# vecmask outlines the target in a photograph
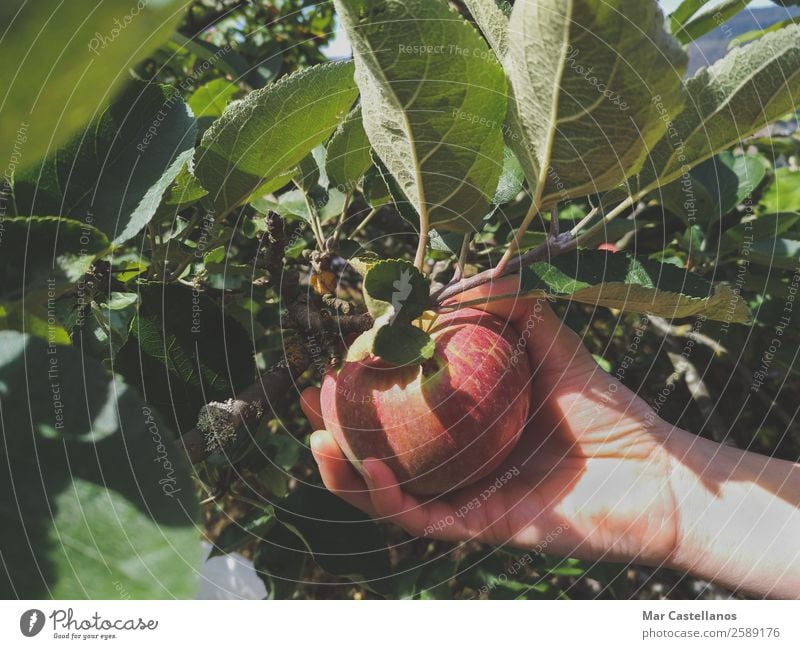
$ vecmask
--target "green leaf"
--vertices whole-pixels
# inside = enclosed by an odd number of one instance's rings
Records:
[[[745,8],[752,0],[724,0],[691,20],[681,25],[678,29],[674,29],[673,33],[680,42],[686,44],[721,26]]]
[[[432,358],[435,352],[435,342],[428,333],[413,325],[398,322],[393,324],[386,324],[376,329],[372,345],[372,353],[391,365],[396,366],[408,366],[420,364],[424,361]]]
[[[113,359],[117,353],[128,341],[132,324],[138,311],[139,303],[139,293],[119,292],[111,292],[107,301],[99,303],[92,301],[91,306],[90,316],[78,324],[73,332],[73,339],[80,343],[80,347],[84,352],[102,360]]]
[[[465,0],[464,3],[500,62],[504,60],[508,49],[508,16],[511,10],[510,5],[500,0],[500,2],[493,0]]]
[[[800,171],[792,170],[786,166],[775,170],[775,175],[773,181],[764,192],[759,202],[766,212],[800,212]]]
[[[541,196],[540,207],[590,193],[597,193],[614,187],[640,168],[648,151],[664,134],[668,126],[653,98],[657,96],[669,114],[679,113],[685,100],[680,79],[688,57],[663,27],[664,20],[657,3],[638,0],[517,0],[510,18],[508,55],[505,63],[514,95],[509,108],[511,133],[509,143],[523,166],[530,186]]]
[[[196,89],[188,99],[187,102],[196,118],[221,116],[227,106],[240,90],[236,85],[224,79],[215,79]]]
[[[364,298],[369,313],[376,319],[387,315],[396,320],[407,323],[420,316],[427,307],[430,290],[430,283],[411,263],[404,260],[382,260],[373,265],[366,274],[363,284]]]
[[[719,247],[720,254],[730,253],[739,250],[743,254],[748,253],[753,240],[774,239],[794,226],[800,219],[800,213],[789,212],[787,213],[768,214],[745,220],[724,232]]]
[[[105,235],[93,227],[74,220],[54,217],[14,217],[0,219],[0,246],[3,262],[0,266],[0,300],[13,301],[25,297],[29,302],[46,301],[47,297],[55,298],[74,285],[83,277],[95,260],[109,250],[109,242]]]
[[[278,520],[299,537],[320,567],[332,574],[346,577],[354,581],[365,582],[369,587],[369,582],[386,576],[389,572],[389,553],[379,527],[363,513],[320,486],[303,485],[274,508]]]
[[[209,188],[215,205],[222,211],[246,201],[259,190],[261,194],[268,193],[260,186],[290,170],[318,145],[325,141],[347,113],[357,95],[351,63],[331,63],[312,67],[282,78],[274,84],[250,93],[246,98],[229,106],[222,115],[204,134],[196,156],[195,173],[203,186]]]
[[[255,376],[252,345],[242,325],[223,311],[206,295],[181,285],[150,284],[140,287],[141,308],[132,326],[130,339],[117,355],[113,369],[125,376],[127,382],[137,387],[153,406],[159,409],[172,427],[182,433],[194,426],[200,407],[212,400],[224,401],[253,382]]]
[[[525,177],[524,171],[517,157],[509,147],[504,147],[504,160],[503,169],[493,198],[492,203],[496,205],[501,205],[513,201],[523,188]]]
[[[170,208],[173,215],[179,211],[192,205],[206,196],[208,192],[191,172],[187,163],[180,171],[164,195],[160,209],[167,207]]]
[[[653,193],[655,197],[669,210],[689,223],[696,223],[704,227],[716,222],[745,200],[762,181],[766,173],[765,166],[757,156],[744,155],[735,157],[727,151],[703,162],[681,178]]]
[[[229,523],[222,531],[214,542],[214,546],[208,558],[232,553],[254,540],[260,539],[275,521],[273,509],[255,509],[242,517]]]
[[[538,293],[592,305],[619,309],[625,311],[653,314],[667,318],[682,318],[701,314],[712,320],[742,323],[749,322],[749,313],[745,302],[725,284],[713,285],[700,277],[675,266],[646,259],[639,259],[623,253],[610,254],[602,251],[588,250],[561,255],[549,262],[538,262],[523,270],[523,288],[525,292]]]
[[[0,396],[3,406],[3,444],[0,449],[0,485],[5,499],[0,518],[3,531],[0,547],[4,568],[0,575],[0,597],[9,598],[117,599],[123,593],[132,598],[191,598],[201,548],[197,538],[197,504],[186,461],[173,447],[171,434],[133,390],[117,378],[110,377],[96,361],[84,357],[73,347],[51,347],[47,342],[12,332],[0,332]]]
[[[79,136],[41,164],[20,174],[14,186],[17,214],[28,216],[46,214],[66,216],[93,225],[106,234],[113,243],[122,243],[136,236],[154,216],[165,191],[176,178],[184,165],[191,160],[196,132],[195,120],[176,89],[165,86],[131,83],[119,98]]]
[[[800,23],[800,15],[780,21],[776,22],[766,28],[753,30],[743,33],[730,40],[729,47],[736,47],[748,43],[761,37],[768,33],[770,33],[794,24]]]
[[[327,189],[329,185],[329,181],[325,170],[326,160],[326,148],[322,145],[318,145],[300,161],[293,179],[295,184],[306,193],[314,194],[314,190],[321,189]]]
[[[796,269],[800,263],[800,240],[781,238],[755,241],[750,248],[749,253],[749,257],[753,262],[776,268],[791,270]]]
[[[442,229],[469,231],[480,222],[487,211],[502,169],[503,149],[503,125],[506,107],[506,81],[501,68],[480,35],[442,0],[336,0],[335,5],[353,46],[357,81],[361,94],[364,127],[374,150],[397,181],[423,223]],[[415,29],[411,39],[408,26],[411,21]]]
[[[676,33],[682,26],[706,4],[711,0],[683,0],[677,8],[670,14],[669,19],[672,33]]]
[[[708,69],[703,69],[685,83],[690,100],[679,115],[663,113],[672,120],[669,132],[653,148],[634,187],[638,195],[669,183],[714,154],[728,148],[794,109],[800,101],[800,26],[794,26],[769,34],[747,46],[735,49]]]
[[[306,559],[309,554],[300,538],[287,528],[281,525],[276,525],[270,529],[263,540],[259,545],[253,557],[254,567],[266,587],[269,599],[291,599],[301,583]]]
[[[345,119],[331,138],[327,146],[327,158],[326,167],[330,183],[342,191],[352,191],[373,163],[370,152],[370,142],[364,129],[360,104]]]
[[[46,154],[53,151],[100,113],[122,84],[129,79],[128,68],[138,59],[144,59],[169,37],[182,15],[179,0],[158,0],[139,5],[129,0],[73,0],[66,2],[59,0],[4,0],[0,5],[0,23],[3,27],[3,55],[6,62],[15,62],[0,67],[0,86],[3,90],[2,115],[0,122],[0,160],[13,165],[18,173],[25,167],[35,164]]]

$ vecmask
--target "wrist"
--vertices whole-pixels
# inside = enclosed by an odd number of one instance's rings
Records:
[[[672,552],[666,557],[664,565],[726,586],[762,596],[793,597],[800,595],[800,508],[800,466],[716,443],[673,427],[664,438],[664,449],[671,463],[670,485],[675,505],[675,539]]]

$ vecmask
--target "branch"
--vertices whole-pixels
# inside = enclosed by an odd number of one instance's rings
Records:
[[[196,464],[206,459],[214,449],[215,442],[224,441],[219,439],[229,431],[234,437],[242,427],[248,428],[257,425],[266,412],[271,412],[273,402],[285,402],[286,391],[291,387],[294,374],[288,367],[279,365],[265,372],[257,382],[243,390],[238,396],[223,403],[213,402],[204,406],[198,418],[198,425],[173,442],[175,446],[183,449],[192,463]]]

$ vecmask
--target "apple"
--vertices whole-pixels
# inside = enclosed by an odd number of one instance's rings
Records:
[[[596,250],[603,250],[615,253],[619,252],[619,248],[613,243],[606,242],[598,245]]]
[[[421,365],[394,367],[374,355],[362,360],[345,362],[339,370],[327,373],[323,380],[321,394],[322,413],[325,424],[352,463],[359,469],[362,460],[369,457],[381,459],[391,467],[405,491],[418,495],[439,494],[468,485],[487,475],[502,462],[515,445],[528,416],[531,374],[524,339],[506,323],[483,311],[465,308],[453,312],[439,314],[429,333],[435,342],[434,356]]]

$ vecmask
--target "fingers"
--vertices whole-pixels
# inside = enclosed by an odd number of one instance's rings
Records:
[[[373,508],[378,516],[400,526],[413,535],[421,536],[425,519],[422,508],[416,499],[402,491],[391,469],[385,463],[373,458],[367,458],[362,464],[364,478],[367,483]]]
[[[300,405],[304,414],[311,424],[312,429],[317,430],[325,428],[321,410],[320,396],[321,392],[319,388],[313,387],[309,387],[302,392],[300,396]]]
[[[371,516],[375,516],[375,511],[372,505],[367,487],[354,468],[344,455],[339,446],[328,431],[319,430],[311,435],[311,450],[320,472],[325,487],[333,493]]]

